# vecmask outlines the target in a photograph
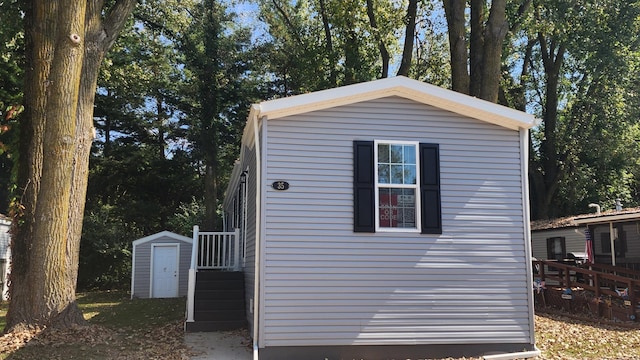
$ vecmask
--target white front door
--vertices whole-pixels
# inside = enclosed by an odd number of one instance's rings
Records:
[[[152,246],[152,297],[157,298],[178,297],[178,245],[172,244],[174,245],[156,245]]]

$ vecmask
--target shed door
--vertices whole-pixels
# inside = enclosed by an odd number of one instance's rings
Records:
[[[178,245],[164,245],[160,246],[156,245],[152,247],[152,297],[157,298],[178,297]]]

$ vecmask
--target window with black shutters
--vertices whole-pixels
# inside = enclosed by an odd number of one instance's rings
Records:
[[[441,234],[442,230],[440,197],[439,148],[437,144],[427,144],[415,142],[374,140],[376,141],[354,141],[354,232],[394,231],[399,232],[413,231],[428,234]]]

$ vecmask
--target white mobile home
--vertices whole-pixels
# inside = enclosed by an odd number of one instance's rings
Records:
[[[254,342],[254,353],[262,359],[422,358],[516,352],[535,353],[527,172],[528,129],[536,124],[534,116],[403,77],[397,77],[259,103],[252,107],[243,138],[241,154],[233,173],[225,201],[226,227],[239,229],[241,258],[245,280],[246,315]]]

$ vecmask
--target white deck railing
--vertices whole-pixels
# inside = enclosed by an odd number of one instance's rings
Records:
[[[194,300],[196,280],[196,272],[201,269],[219,270],[226,271],[240,271],[240,249],[239,228],[232,232],[200,232],[197,224],[193,229],[193,239],[192,246],[191,265],[189,271],[189,276],[187,300],[187,322],[194,322]]]

